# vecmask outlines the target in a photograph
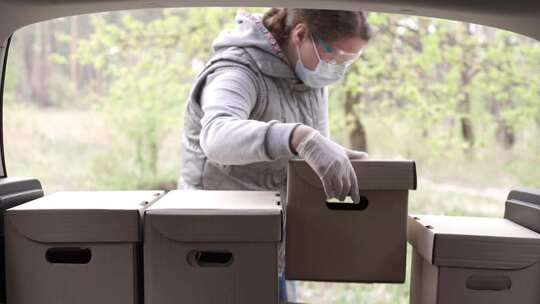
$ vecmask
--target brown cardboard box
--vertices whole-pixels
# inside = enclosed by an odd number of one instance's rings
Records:
[[[5,218],[7,290],[7,303],[20,304],[53,304],[138,303],[139,291],[138,263],[140,259],[140,224],[143,208],[159,198],[161,191],[79,191],[75,192],[57,192],[7,210]]]
[[[349,282],[383,282],[396,283],[405,281],[406,245],[406,232],[408,189],[416,189],[416,178],[415,163],[411,161],[378,161],[372,160],[352,161],[357,175],[362,200],[360,204],[327,202],[323,186],[319,178],[304,160],[294,160],[289,162],[288,181],[286,232],[286,278],[292,280],[303,280]]]
[[[508,219],[520,225],[528,228],[539,233],[540,233],[540,189],[522,189],[520,190],[512,190],[509,194],[506,202],[504,218]]]
[[[184,191],[176,190],[168,193],[159,201],[146,211],[144,252],[145,276],[145,304],[156,304],[182,303],[191,304],[227,304],[278,303],[277,247],[281,239],[282,220],[281,209],[275,192],[261,191],[206,191],[200,190]]]
[[[475,304],[479,303],[500,304],[516,303],[523,304],[535,304],[540,303],[540,247],[540,234],[517,224],[507,219],[420,215],[408,217],[408,239],[414,249],[413,254],[410,304]]]
[[[0,303],[6,303],[6,293],[5,270],[5,245],[4,230],[4,211],[35,199],[42,197],[44,194],[40,181],[34,178],[20,177],[6,177],[1,179],[0,180]]]

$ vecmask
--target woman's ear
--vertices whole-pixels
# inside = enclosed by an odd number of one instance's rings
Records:
[[[291,31],[291,40],[294,46],[298,46],[299,47],[304,40],[305,39],[306,39],[308,34],[308,30],[307,26],[303,23],[298,23]]]

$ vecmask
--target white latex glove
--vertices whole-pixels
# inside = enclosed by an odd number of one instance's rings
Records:
[[[337,198],[340,200],[345,200],[346,196],[350,195],[353,201],[357,204],[360,200],[359,189],[355,172],[349,159],[363,159],[368,157],[367,153],[347,149],[335,143],[322,135],[318,131],[313,131],[304,137],[296,149],[300,157],[304,159],[313,169],[322,181],[327,198]]]

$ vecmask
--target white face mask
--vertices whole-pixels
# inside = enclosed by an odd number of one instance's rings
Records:
[[[295,68],[295,71],[297,75],[307,86],[315,88],[321,88],[339,81],[344,77],[347,68],[347,64],[341,64],[337,65],[328,63],[322,60],[319,55],[313,40],[312,39],[313,46],[318,57],[319,61],[315,69],[316,70],[310,70],[303,64],[298,46],[296,47],[298,58]]]

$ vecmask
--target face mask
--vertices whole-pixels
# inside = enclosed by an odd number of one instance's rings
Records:
[[[319,55],[319,61],[315,69],[316,70],[311,70],[306,67],[302,62],[302,61],[298,45],[296,48],[297,52],[298,58],[295,68],[295,71],[297,75],[307,86],[315,88],[321,88],[339,81],[343,78],[346,70],[348,65],[342,64],[338,65],[330,64],[320,59]],[[314,44],[315,51],[317,51]]]

